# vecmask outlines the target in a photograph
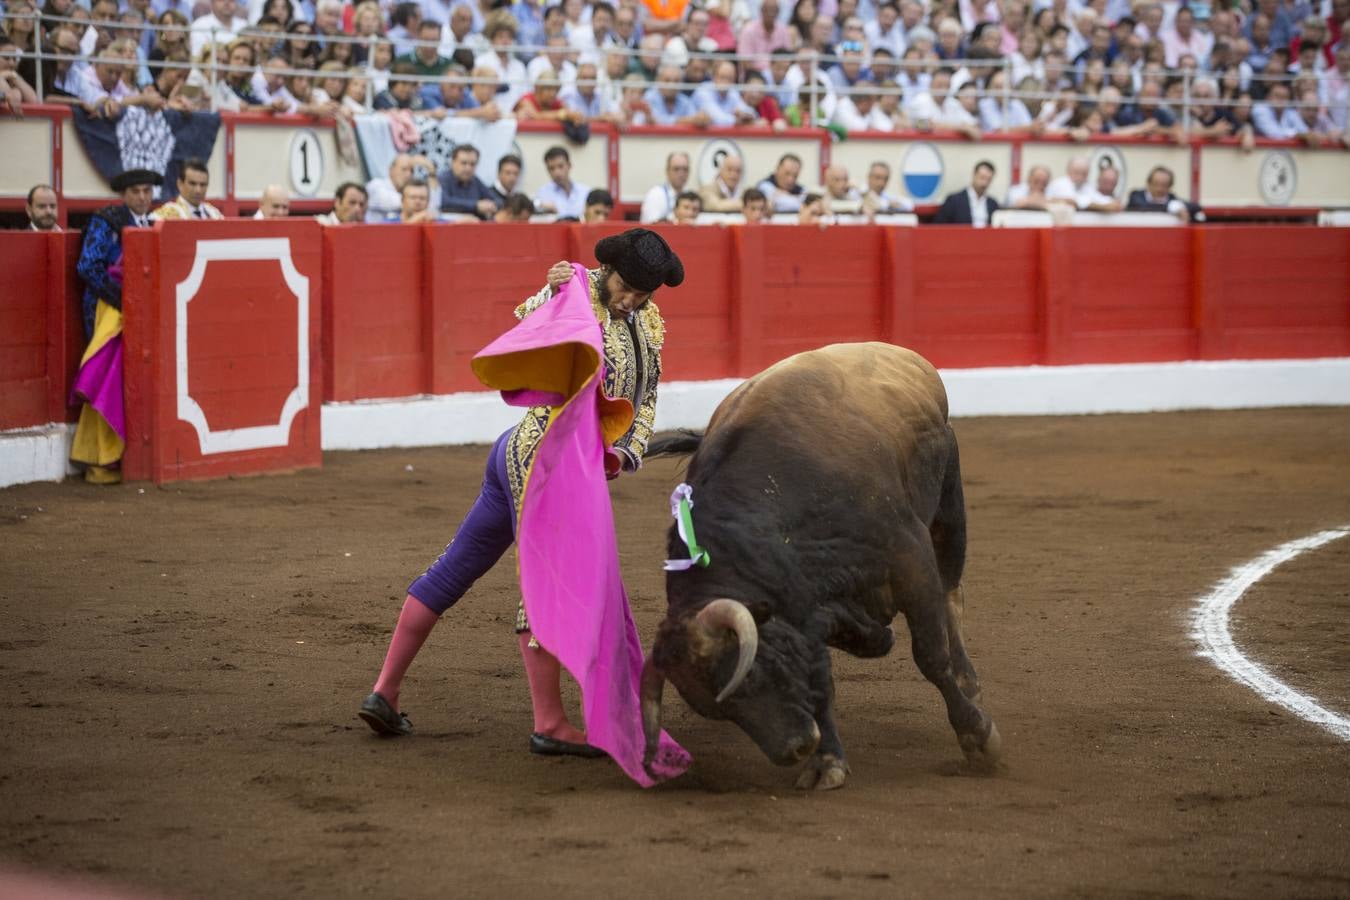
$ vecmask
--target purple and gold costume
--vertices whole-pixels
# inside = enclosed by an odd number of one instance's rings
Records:
[[[439,615],[460,599],[472,584],[496,563],[514,541],[515,522],[523,494],[525,480],[537,448],[554,411],[550,406],[529,407],[521,423],[498,438],[489,455],[481,492],[443,554],[409,587],[409,594]],[[623,470],[632,471],[640,466],[652,433],[660,372],[660,351],[664,341],[664,323],[655,304],[650,300],[626,318],[614,318],[598,297],[602,270],[588,270],[592,310],[603,333],[605,364],[604,389],[607,396],[628,398],[635,408],[634,424],[613,446],[623,459]],[[523,319],[554,297],[548,286],[516,308],[516,319]],[[517,616],[516,631],[529,630],[522,607]]]

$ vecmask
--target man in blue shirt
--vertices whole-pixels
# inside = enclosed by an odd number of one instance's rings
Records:
[[[468,144],[460,144],[454,148],[449,169],[440,173],[438,179],[442,192],[440,208],[442,212],[473,215],[483,220],[490,219],[496,212],[499,205],[489,188],[475,176],[480,154],[476,148]]]
[[[478,108],[479,104],[467,87],[468,71],[456,62],[446,72],[440,83],[429,83],[422,86],[420,93],[427,109],[444,109],[451,113]]]
[[[570,157],[566,149],[560,146],[553,146],[545,153],[544,160],[551,180],[538,191],[535,198],[536,209],[541,212],[554,212],[559,219],[571,219],[580,220],[584,214],[586,198],[591,190],[588,186],[572,180],[570,176],[571,166]]]
[[[518,23],[517,43],[521,45],[542,46],[546,43],[542,6],[533,0],[519,0],[510,6],[510,11]],[[533,58],[534,54],[522,53],[518,54],[523,61],[528,62]]]
[[[576,84],[562,91],[560,97],[561,102],[569,109],[579,112],[589,120],[602,120],[612,117],[612,111],[604,96],[596,90],[598,73],[596,65],[592,62],[581,62],[577,68]]]
[[[652,123],[658,125],[685,125],[706,126],[710,121],[709,114],[699,110],[691,99],[680,92],[679,88],[675,86],[682,80],[683,74],[679,67],[671,65],[660,66],[657,75],[657,80],[666,86],[653,86],[644,93],[644,99],[650,107]]]
[[[717,63],[712,82],[700,85],[694,92],[694,99],[697,109],[706,114],[713,125],[727,127],[752,123],[759,117],[742,99],[736,87],[736,64],[730,61],[724,60]]]

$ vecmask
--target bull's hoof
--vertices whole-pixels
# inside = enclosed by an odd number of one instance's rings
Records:
[[[968,763],[974,769],[985,772],[991,772],[995,770],[1001,755],[1001,737],[995,723],[990,719],[988,733],[982,741],[974,735],[970,734],[961,735],[959,741]]]
[[[843,787],[850,769],[845,760],[832,754],[822,754],[810,758],[796,781],[796,788],[803,790],[832,790]]]

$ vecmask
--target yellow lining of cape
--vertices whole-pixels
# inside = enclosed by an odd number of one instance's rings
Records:
[[[95,322],[93,334],[87,347],[81,359],[81,366],[86,363],[114,337],[122,333],[123,329],[123,319],[121,311],[113,307],[101,299],[97,301]]]

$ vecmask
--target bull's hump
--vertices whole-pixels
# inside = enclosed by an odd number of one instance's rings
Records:
[[[785,404],[820,420],[854,418],[859,410],[912,426],[922,423],[941,424],[947,420],[948,404],[944,386],[934,366],[913,350],[881,342],[835,344],[790,356],[750,379],[727,400],[722,411],[734,418],[781,414]],[[846,423],[841,421],[841,436],[849,431]]]

